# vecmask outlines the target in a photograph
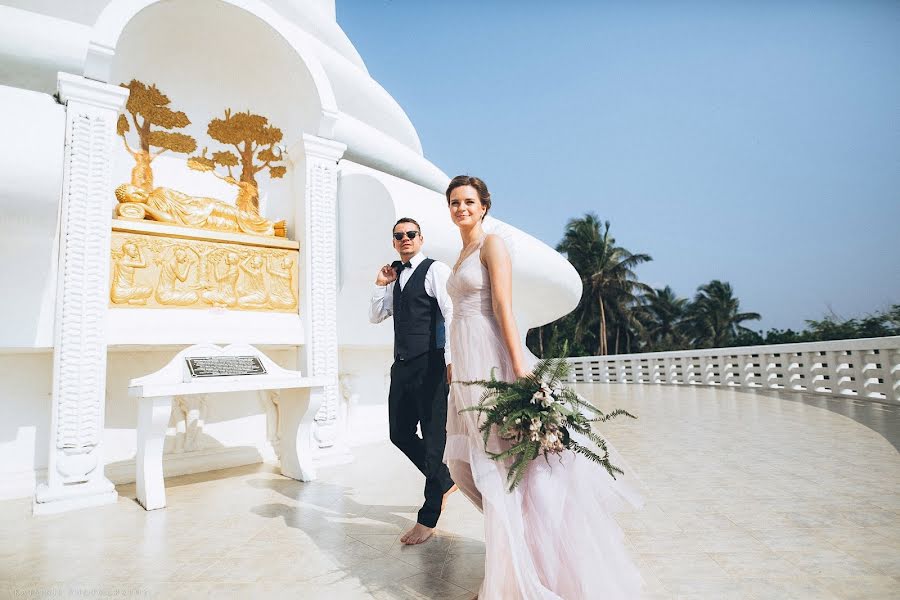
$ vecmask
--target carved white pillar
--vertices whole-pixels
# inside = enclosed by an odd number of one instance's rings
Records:
[[[60,101],[67,106],[63,187],[61,200],[59,258],[54,343],[53,393],[51,413],[50,447],[47,482],[37,486],[34,505],[34,514],[44,514],[117,501],[117,495],[111,482],[106,479],[99,450],[104,424],[106,369],[106,327],[110,241],[111,236],[109,199],[113,189],[111,179],[112,147],[117,116],[127,97],[125,89],[60,72],[58,82]]]
[[[337,302],[338,273],[337,268],[337,190],[338,162],[347,147],[343,144],[304,133],[303,140],[305,161],[307,248],[310,259],[310,278],[308,332],[310,375],[328,377],[322,405],[315,418],[316,422],[315,438],[320,448],[342,446],[339,441],[341,428],[339,424],[340,410],[338,383]]]

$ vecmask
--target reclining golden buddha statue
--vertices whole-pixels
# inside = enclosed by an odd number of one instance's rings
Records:
[[[170,188],[157,187],[149,191],[132,184],[122,184],[114,191],[118,202],[117,215],[125,218],[138,220],[147,218],[164,223],[225,232],[286,237],[284,221],[273,222],[260,216],[255,208],[259,203],[253,201],[258,193],[254,185],[229,177],[224,179],[239,188],[238,198],[235,205],[213,198],[193,196]]]

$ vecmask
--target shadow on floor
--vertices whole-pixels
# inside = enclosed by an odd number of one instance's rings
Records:
[[[415,515],[420,507],[405,505],[370,505],[357,502],[352,496],[353,488],[318,481],[312,484],[286,479],[253,479],[246,482],[252,487],[272,490],[291,500],[290,504],[276,502],[253,507],[252,512],[265,518],[282,519],[288,528],[298,530],[315,543],[320,553],[339,568],[321,576],[329,584],[359,585],[370,593],[402,598],[470,598],[473,594],[455,582],[443,579],[445,566],[449,580],[455,565],[446,565],[453,560],[450,549],[453,544],[473,546],[482,542],[437,531],[429,541],[417,546],[403,546],[399,541],[399,536],[414,525],[414,521],[404,515]],[[472,575],[477,579],[484,575],[481,571]],[[360,543],[347,542],[348,537]]]

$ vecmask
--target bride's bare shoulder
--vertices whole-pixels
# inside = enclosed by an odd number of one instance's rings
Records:
[[[506,250],[506,245],[502,237],[496,234],[487,234],[484,239],[482,248],[489,250]]]
[[[481,254],[482,260],[487,260],[491,258],[497,258],[508,257],[508,251],[505,242],[499,235],[493,234],[489,234],[485,236],[481,249]]]

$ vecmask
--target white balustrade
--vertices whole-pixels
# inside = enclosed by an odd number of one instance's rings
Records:
[[[576,357],[567,359],[571,368],[569,383],[613,383],[715,386],[794,391],[882,401],[900,405],[900,336],[887,337],[819,342],[602,356]]]

